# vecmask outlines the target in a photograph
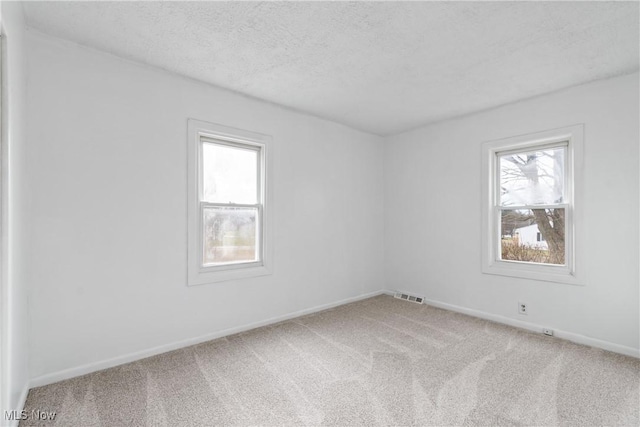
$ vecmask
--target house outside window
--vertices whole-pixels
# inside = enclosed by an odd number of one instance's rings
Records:
[[[576,172],[582,168],[583,127],[579,125],[566,128],[486,142],[483,146],[483,272],[487,273],[575,284],[579,283],[578,265],[581,255],[576,243],[580,238],[582,216],[580,210],[581,180]]]

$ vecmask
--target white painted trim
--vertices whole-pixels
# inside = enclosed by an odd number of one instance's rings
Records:
[[[301,316],[310,314],[384,294],[384,290],[377,291],[297,311],[279,316],[237,327],[230,328],[220,331],[135,352],[105,360],[67,369],[33,378],[29,381],[31,388],[43,386],[57,382],[102,370],[182,348],[261,327],[292,319]]]
[[[156,355],[257,328],[269,325],[366,299],[383,294],[393,296],[397,291],[385,289],[317,306],[237,327],[231,328],[205,335],[163,345],[101,361],[63,370],[33,378],[23,393],[22,406],[26,399],[29,388],[39,387],[139,360]],[[541,334],[543,326],[490,313],[425,298],[424,303],[431,306],[507,325]],[[630,347],[554,328],[554,337],[567,340],[575,343],[594,347],[633,357],[640,358],[640,350]]]
[[[4,34],[4,23],[0,18],[0,144],[0,411],[10,407],[9,389],[10,385],[9,358],[9,348],[10,320],[8,299],[9,285],[9,232],[8,198],[9,192],[8,154],[8,108],[8,91],[6,65],[6,38]],[[0,415],[0,424],[4,418],[3,411]]]
[[[425,298],[423,303],[431,306],[468,315],[470,316],[495,322],[541,334],[543,328],[549,328],[549,325],[544,326],[482,311],[433,300]],[[590,337],[575,333],[553,328],[555,338],[559,338],[579,344],[598,348],[636,358],[640,358],[640,349],[634,348]],[[396,291],[385,290],[384,293],[392,296]],[[401,292],[407,293],[405,290]]]
[[[188,245],[187,252],[187,286],[193,286],[267,275],[273,273],[273,216],[269,206],[273,206],[272,165],[271,147],[273,139],[268,135],[188,118],[187,124],[188,162],[187,193],[188,197],[187,236]],[[203,140],[231,145],[255,147],[259,154],[258,176],[259,194],[257,206],[261,206],[259,226],[260,240],[260,260],[255,263],[244,263],[214,267],[203,267],[202,256],[202,241],[203,231],[201,206],[202,146]]]
[[[584,285],[585,271],[583,249],[581,244],[584,234],[582,198],[583,191],[584,123],[571,126],[484,142],[481,147],[482,151],[482,172],[481,183],[482,205],[482,273],[577,285]],[[560,266],[522,262],[504,261],[498,259],[499,247],[499,208],[496,204],[499,185],[497,177],[498,169],[496,153],[515,150],[524,150],[555,145],[566,144],[565,189],[568,205],[566,209],[566,266]]]

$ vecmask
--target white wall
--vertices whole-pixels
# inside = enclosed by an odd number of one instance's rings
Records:
[[[152,349],[388,288],[412,291],[432,300],[543,325],[638,350],[638,74],[602,81],[416,130],[387,140],[68,43],[30,32],[28,36],[28,179],[23,185],[28,204],[19,203],[21,218],[31,231],[23,235],[30,262],[26,278],[30,291],[31,333],[31,376],[41,383],[78,373]],[[586,123],[585,201],[587,284],[575,286],[481,274],[480,239],[480,144],[484,141],[579,123]],[[273,135],[274,145],[275,272],[271,276],[193,287],[186,287],[186,149],[187,117]],[[524,318],[516,313],[516,301],[528,302],[530,314]]]
[[[0,374],[1,383],[0,424],[4,424],[4,409],[21,409],[25,399],[29,380],[27,287],[24,278],[25,268],[27,232],[28,227],[22,214],[26,209],[26,194],[22,191],[27,173],[26,144],[25,128],[26,122],[26,63],[25,26],[21,3],[9,2],[0,2],[4,38],[3,72],[4,77],[2,112],[3,116],[2,143],[2,194],[2,264],[1,315],[0,324],[2,328],[2,368]]]
[[[432,125],[390,138],[385,145],[385,257],[387,288],[414,292],[435,301],[483,313],[492,317],[500,316],[558,329],[565,332],[608,342],[632,353],[639,349],[639,201],[639,96],[638,73],[613,79],[596,82],[469,116]],[[585,124],[584,201],[585,228],[586,280],[585,286],[577,286],[481,274],[481,142],[541,131],[580,123]],[[517,314],[517,301],[528,302],[529,315],[525,316]]]
[[[255,100],[88,49],[29,32],[28,98],[30,171],[28,189],[32,208],[23,213],[31,226],[29,283],[32,320],[32,377],[42,376],[225,330],[383,289],[383,210],[382,138]],[[273,139],[274,235],[274,275],[193,287],[186,287],[187,209],[187,118],[193,118],[271,135]]]

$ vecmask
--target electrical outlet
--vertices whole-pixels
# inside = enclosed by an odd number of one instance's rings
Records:
[[[542,331],[544,335],[551,336],[553,336],[554,335],[554,331],[552,329],[544,328]]]
[[[528,307],[526,303],[522,302],[518,302],[518,313],[521,314],[525,315],[528,314]]]

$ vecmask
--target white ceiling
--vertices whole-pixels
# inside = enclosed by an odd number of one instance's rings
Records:
[[[188,2],[28,2],[24,4],[28,25],[37,30],[249,95],[303,111],[373,133],[385,135],[401,132],[427,123],[472,112],[597,79],[633,72],[639,68],[639,2]]]

